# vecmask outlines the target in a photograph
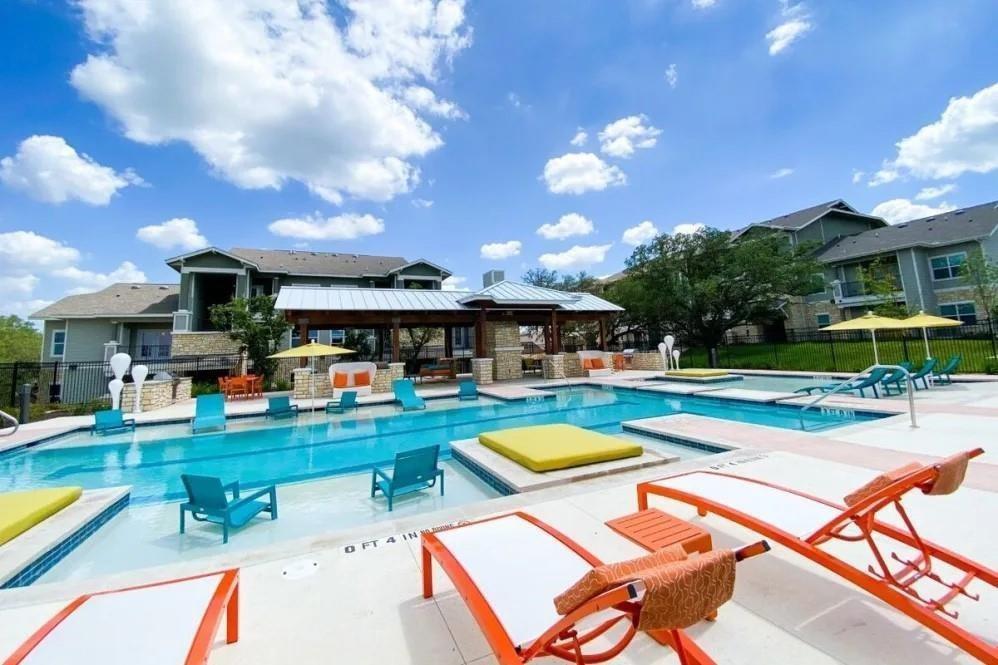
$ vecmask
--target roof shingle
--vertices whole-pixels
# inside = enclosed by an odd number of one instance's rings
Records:
[[[36,319],[99,317],[148,316],[154,315],[169,318],[178,307],[179,297],[179,284],[116,283],[104,289],[96,292],[68,296],[32,314],[29,318]]]

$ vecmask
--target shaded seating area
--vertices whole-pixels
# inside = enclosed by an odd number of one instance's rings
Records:
[[[297,416],[299,412],[298,405],[291,405],[289,396],[277,396],[268,398],[268,407],[265,413],[265,418],[282,418],[286,417]]]
[[[245,375],[226,377],[218,377],[218,382],[219,392],[223,395],[225,399],[247,399],[261,397],[263,396],[263,377],[258,375],[250,374]]]
[[[421,410],[426,408],[425,400],[416,394],[413,382],[407,379],[397,379],[392,383],[392,387],[396,402],[402,407],[403,411],[416,410]]]
[[[377,467],[372,468],[371,489],[371,499],[380,491],[388,501],[388,511],[393,511],[394,496],[420,491],[434,487],[439,480],[440,495],[444,496],[444,471],[438,467],[439,444],[413,450],[397,453],[391,474]]]
[[[197,395],[195,406],[195,414],[192,420],[192,432],[196,434],[205,430],[225,430],[226,424],[224,396],[220,394]]]
[[[261,512],[269,513],[272,521],[278,518],[276,486],[271,486],[258,490],[247,496],[241,496],[239,481],[223,485],[222,481],[216,477],[182,474],[181,478],[188,496],[188,501],[180,505],[180,534],[185,533],[185,517],[188,512],[195,521],[221,525],[223,530],[223,544],[228,542],[230,529],[239,529]],[[233,498],[229,499],[227,493],[231,493]],[[259,501],[263,497],[267,497],[266,501]]]
[[[372,362],[339,362],[330,365],[328,373],[334,399],[340,398],[344,392],[353,392],[357,395],[370,395],[372,391],[372,385],[377,371],[377,365]]]
[[[419,369],[418,376],[421,381],[428,379],[435,379],[452,380],[456,378],[453,362],[449,359],[438,359],[433,362],[424,364]]]
[[[606,361],[606,355],[603,351],[585,350],[579,350],[577,354],[580,360],[583,372],[589,377],[608,376],[613,373],[613,368]]]
[[[91,429],[91,434],[105,435],[118,433],[126,431],[134,431],[136,425],[134,419],[124,419],[122,409],[110,409],[94,412],[95,421]]]
[[[956,373],[962,361],[962,356],[957,354],[950,357],[942,367],[934,371],[933,376],[934,382],[941,385],[952,384],[952,374]]]
[[[885,368],[879,367],[871,371],[868,375],[842,385],[843,382],[837,382],[813,385],[800,388],[793,392],[811,395],[816,390],[822,392],[830,392],[837,389],[837,393],[859,392],[860,397],[866,397],[865,391],[870,389],[874,397],[879,398],[879,392],[878,387],[887,375],[889,370]]]

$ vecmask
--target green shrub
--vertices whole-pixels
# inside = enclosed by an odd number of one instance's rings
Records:
[[[191,396],[196,397],[202,395],[218,393],[219,391],[217,382],[212,383],[210,382],[193,382],[191,390]]]

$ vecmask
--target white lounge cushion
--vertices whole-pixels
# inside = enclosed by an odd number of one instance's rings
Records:
[[[189,580],[133,590],[92,596],[56,627],[23,660],[24,665],[66,665],[76,663],[99,663],[103,665],[183,665],[210,601],[223,576],[219,574]]]
[[[556,538],[532,523],[514,514],[504,517],[440,532],[435,535],[452,553],[478,587],[515,645],[524,645],[533,641],[560,619],[554,607],[554,598],[567,589],[592,568],[585,560]]]

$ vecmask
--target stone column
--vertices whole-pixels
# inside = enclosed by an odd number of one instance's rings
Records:
[[[379,367],[372,383],[372,393],[385,393],[392,392],[392,381],[399,379],[404,378],[404,373],[405,363],[399,362],[397,363],[389,363],[387,367]]]
[[[562,354],[563,362],[563,368],[564,376],[570,378],[586,377],[586,373],[582,367],[582,363],[580,357],[575,353],[568,353],[566,354]]]
[[[307,399],[311,397],[311,381],[312,373],[309,368],[297,368],[292,370],[293,380],[293,386],[292,395],[294,399],[298,400],[303,399]]]
[[[493,358],[472,358],[471,364],[473,380],[478,384],[491,384],[493,381]]]
[[[542,361],[542,371],[544,379],[565,379],[564,355],[545,355]]]
[[[665,365],[663,355],[656,351],[654,352],[637,352],[633,354],[631,368],[635,370],[665,371]]]

